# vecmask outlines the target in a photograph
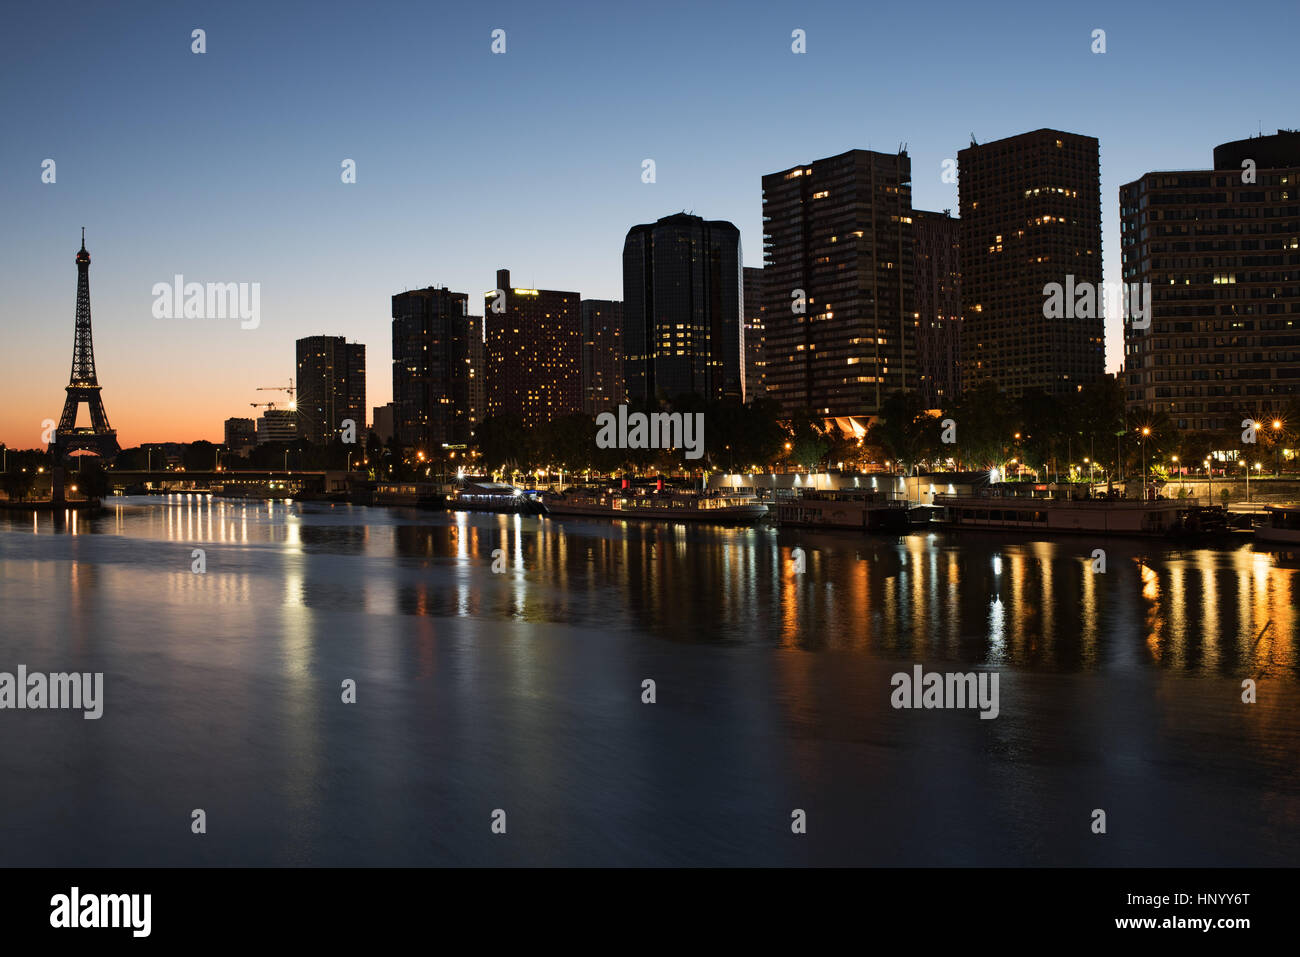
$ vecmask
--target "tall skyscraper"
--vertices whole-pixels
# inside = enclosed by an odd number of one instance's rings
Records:
[[[911,388],[915,381],[912,222],[910,159],[905,151],[893,154],[855,150],[762,177],[765,242],[764,280],[766,383],[768,394],[778,400],[786,416],[803,411],[839,420],[840,429],[859,433],[892,392]]]
[[[623,317],[624,380],[628,399],[638,402],[694,394],[713,400],[744,396],[742,256],[739,230],[732,224],[682,213],[665,217],[654,223],[634,226],[626,236],[623,257],[624,292]]]
[[[487,389],[488,377],[486,365],[486,344],[484,339],[485,329],[483,316],[465,316],[466,323],[464,373],[466,377],[467,415],[467,444],[473,445],[476,440],[478,427],[487,416]]]
[[[958,153],[961,235],[963,389],[987,380],[1012,397],[1037,388],[1056,395],[1072,392],[1105,372],[1103,316],[1044,317],[1044,305],[1048,287],[1102,283],[1099,158],[1098,139],[1044,128],[985,144],[974,144]]]
[[[764,351],[765,331],[762,283],[763,269],[754,267],[743,267],[743,288],[744,306],[743,311],[744,333],[745,402],[766,395]]]
[[[468,294],[450,291],[447,287],[427,287],[392,296],[392,356],[394,431],[400,443],[430,451],[469,443],[471,428],[471,374],[482,374],[473,364],[473,340],[477,332],[475,318],[467,314]]]
[[[960,222],[946,210],[941,213],[913,210],[915,266],[914,283],[917,318],[916,340],[917,386],[926,408],[945,408],[960,394],[961,299],[960,246]]]
[[[622,336],[623,311],[621,302],[608,300],[582,300],[581,305],[583,336],[583,381],[584,413],[595,415],[615,408],[624,401]]]
[[[331,442],[341,435],[344,420],[352,420],[359,443],[363,442],[366,422],[365,345],[358,343],[347,343],[344,337],[326,336],[314,336],[296,340],[297,389],[296,402],[299,435],[311,442],[319,444]]]
[[[1125,360],[1122,378],[1130,411],[1165,411],[1178,429],[1239,434],[1243,418],[1278,412],[1300,387],[1300,131],[1281,132],[1225,144],[1214,149],[1212,170],[1152,172],[1120,188],[1123,277],[1126,284],[1151,283],[1150,323],[1125,320]]]
[[[489,416],[517,414],[526,426],[532,427],[583,410],[582,381],[582,326],[579,294],[575,292],[518,288],[511,287],[509,269],[497,270],[497,289],[485,294],[486,359],[490,370],[487,383],[487,406]]]

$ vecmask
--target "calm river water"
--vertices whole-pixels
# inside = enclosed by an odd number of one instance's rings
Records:
[[[325,505],[126,498],[95,519],[0,512],[0,672],[103,672],[103,717],[85,721],[80,711],[0,710],[0,864],[464,864],[1277,865],[1300,861],[1300,554],[1257,550],[1175,550],[1139,541],[931,533],[903,537],[507,516],[424,513]],[[920,664],[928,671],[996,671],[1000,714],[891,708],[891,676]],[[1256,680],[1257,703],[1241,702],[1245,678]],[[193,810],[205,811],[207,833],[191,833]],[[1092,833],[1094,809],[1106,811],[1106,834]],[[1106,573],[1094,573],[1092,551],[1105,549]],[[796,808],[806,815],[806,834],[791,832]],[[654,680],[655,703],[642,703],[644,680]],[[356,703],[342,702],[346,680],[356,682]],[[504,811],[506,833],[492,832],[494,811]],[[195,574],[193,549],[203,549],[206,572]]]

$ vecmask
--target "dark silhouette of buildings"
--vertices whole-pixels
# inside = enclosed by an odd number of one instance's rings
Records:
[[[961,234],[962,358],[963,389],[987,380],[1012,397],[1034,389],[1063,395],[1104,374],[1103,317],[1048,318],[1044,316],[1045,291],[1049,284],[1094,284],[1098,290],[1102,279],[1099,159],[1097,139],[1045,128],[989,143],[971,146],[958,154]]]
[[[104,407],[95,367],[88,286],[88,274],[91,258],[85,247],[83,227],[82,245],[76,256],[78,275],[73,361],[65,403],[50,449],[59,459],[75,452],[90,452],[104,459],[111,459],[120,451],[115,432],[110,426]],[[88,407],[90,426],[77,427],[78,410],[83,403]]]
[[[328,443],[340,437],[345,419],[353,422],[358,443],[364,442],[366,418],[365,345],[358,343],[348,343],[343,336],[322,336],[305,337],[296,341],[297,394],[298,432],[301,437],[316,444]]]
[[[637,403],[693,394],[709,399],[742,398],[744,391],[741,244],[739,230],[731,223],[681,213],[632,227],[626,236],[623,255],[624,375],[627,398]]]
[[[1221,145],[1213,149],[1214,170],[1154,171],[1120,188],[1122,261],[1125,283],[1151,283],[1150,325],[1144,329],[1126,319],[1123,381],[1129,409],[1166,412],[1177,429],[1204,431],[1239,430],[1242,419],[1280,411],[1286,400],[1300,393],[1300,193],[1300,132],[1282,132]]]
[[[917,319],[916,338],[917,386],[926,408],[945,408],[960,394],[961,315],[960,222],[947,211],[937,212],[914,210],[914,284]]]
[[[577,292],[512,288],[508,269],[497,270],[497,289],[486,294],[485,316],[487,376],[487,407],[489,416],[518,415],[526,426],[534,426],[583,410],[582,368],[583,360],[580,296]]]
[[[764,277],[766,387],[788,416],[806,410],[820,416],[839,418],[842,431],[858,432],[892,392],[910,388],[915,382],[912,221],[910,160],[905,150],[895,154],[855,150],[762,177],[765,244]]]
[[[224,444],[230,452],[246,456],[249,449],[255,447],[257,443],[255,421],[251,418],[232,417],[225,420],[224,427]]]

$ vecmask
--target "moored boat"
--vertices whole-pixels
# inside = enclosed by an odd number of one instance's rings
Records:
[[[764,518],[769,512],[768,505],[751,496],[707,494],[703,495],[664,491],[612,490],[588,491],[571,490],[567,493],[550,493],[543,498],[547,514],[558,516],[573,516],[670,521],[696,521],[723,524],[749,524]]]
[[[1255,525],[1254,534],[1256,542],[1300,545],[1300,506],[1265,506],[1263,519]]]
[[[931,508],[899,500],[890,500],[882,492],[862,489],[842,489],[838,490],[809,491],[787,498],[778,499],[773,506],[773,516],[779,525],[818,528],[836,528],[863,531],[906,532],[925,528],[930,522]]]

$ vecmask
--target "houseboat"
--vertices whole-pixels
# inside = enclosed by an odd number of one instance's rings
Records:
[[[1187,505],[1171,499],[1132,500],[1117,498],[1038,497],[995,488],[983,494],[970,496],[935,494],[934,503],[942,508],[941,523],[951,528],[1016,530],[1116,535],[1167,536],[1186,528]]]
[[[1300,545],[1300,506],[1265,506],[1263,519],[1254,526],[1254,539],[1259,543]]]
[[[525,489],[508,484],[487,481],[479,482],[461,480],[458,486],[446,499],[446,508],[450,511],[479,511],[501,513],[543,514],[545,510],[541,502],[541,493],[536,490]]]
[[[695,521],[722,524],[751,524],[767,516],[769,511],[768,505],[751,496],[710,493],[685,493],[673,490],[571,490],[566,493],[549,493],[542,498],[548,515],[672,521]]]
[[[847,489],[810,491],[787,497],[778,497],[772,506],[775,522],[784,526],[845,529],[858,531],[907,532],[925,528],[930,522],[932,508],[899,500],[890,500],[884,493],[867,489]]]

